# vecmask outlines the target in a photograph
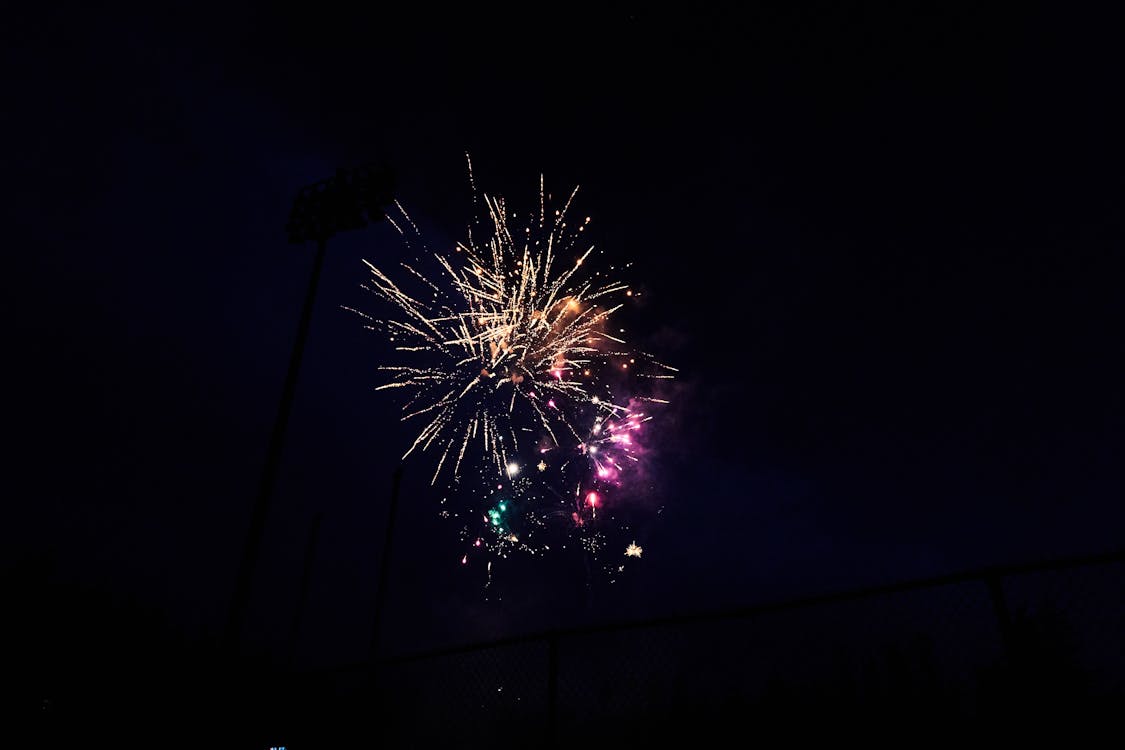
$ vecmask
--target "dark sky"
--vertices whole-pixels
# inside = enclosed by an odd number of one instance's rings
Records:
[[[534,564],[491,587],[456,564],[462,550],[425,487],[427,458],[408,465],[389,594],[387,650],[408,650],[578,622],[703,610],[1003,563],[1108,551],[1122,540],[1125,306],[1122,300],[1125,178],[1122,18],[1030,3],[1011,13],[945,4],[765,6],[739,14],[554,10],[551,15],[391,11],[375,6],[291,11],[229,4],[205,10],[191,3],[120,12],[67,4],[6,20],[3,34],[8,340],[6,521],[0,527],[5,569],[44,571],[50,582],[152,607],[187,640],[220,633],[312,260],[312,248],[287,245],[283,225],[299,187],[373,158],[395,165],[399,198],[431,237],[459,239],[468,196],[463,153],[471,151],[479,182],[512,200],[532,200],[540,172],[559,191],[581,183],[580,206],[605,253],[633,262],[649,299],[635,334],[683,371],[665,426],[653,516],[636,530],[646,555],[616,587],[585,592],[585,571]],[[246,638],[275,655],[284,649],[311,516],[325,513],[299,659],[314,664],[355,662],[366,656],[391,473],[406,438],[393,401],[378,393],[374,342],[340,306],[370,306],[361,258],[395,260],[403,247],[382,224],[331,242],[255,588]]]

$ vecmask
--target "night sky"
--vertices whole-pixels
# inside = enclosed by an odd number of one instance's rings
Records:
[[[342,168],[383,159],[398,173],[397,197],[436,243],[460,240],[470,196],[464,154],[470,151],[483,190],[533,202],[540,173],[557,193],[581,184],[576,206],[605,256],[631,262],[646,303],[629,314],[634,339],[682,370],[661,427],[650,512],[634,531],[645,557],[615,584],[594,584],[571,562],[505,562],[486,591],[481,570],[458,564],[463,549],[427,486],[432,456],[408,459],[388,591],[385,651],[395,653],[582,623],[711,610],[975,568],[1116,550],[1124,530],[1125,364],[1123,19],[1029,3],[1010,13],[938,4],[766,6],[740,14],[556,9],[548,16],[469,11],[410,13],[369,4],[334,10],[307,4],[296,10],[180,4],[119,12],[68,4],[5,19],[3,35],[7,290],[5,501],[0,546],[5,574],[148,609],[187,643],[221,634],[315,248],[287,244],[284,225],[297,190]],[[404,250],[386,223],[331,240],[246,625],[247,648],[282,658],[312,517],[324,513],[297,661],[313,666],[366,659],[392,472],[409,438],[394,399],[376,391],[379,347],[345,306],[374,308],[361,258],[392,265]]]

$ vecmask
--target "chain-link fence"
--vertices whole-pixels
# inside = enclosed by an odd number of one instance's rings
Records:
[[[376,692],[365,697],[389,746],[431,746],[449,741],[459,747],[529,746],[653,743],[675,738],[736,737],[745,745],[765,732],[892,733],[908,745],[923,737],[968,729],[1036,733],[1049,728],[1109,726],[1125,714],[1125,554],[997,569],[716,614],[565,631],[384,661],[378,665]]]

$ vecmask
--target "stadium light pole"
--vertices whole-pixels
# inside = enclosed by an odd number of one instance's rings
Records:
[[[329,239],[339,232],[360,229],[385,217],[384,208],[393,201],[394,180],[392,171],[385,165],[364,165],[350,169],[339,168],[335,175],[302,188],[296,197],[286,227],[289,242],[294,245],[316,240],[317,248],[277,413],[269,441],[263,469],[237,574],[234,592],[224,636],[224,646],[228,656],[234,658],[237,654],[262,538],[281,462],[285,434],[290,415],[303,353],[310,325],[316,293]]]

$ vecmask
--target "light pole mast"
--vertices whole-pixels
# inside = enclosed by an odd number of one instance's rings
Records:
[[[290,415],[303,353],[311,321],[316,292],[329,238],[341,231],[359,229],[384,218],[383,207],[393,202],[393,175],[386,166],[366,165],[351,169],[338,169],[336,175],[301,189],[294,202],[286,228],[290,244],[301,244],[314,239],[317,243],[317,249],[275,420],[240,562],[223,643],[229,657],[236,658],[263,534],[280,466],[285,434]]]

